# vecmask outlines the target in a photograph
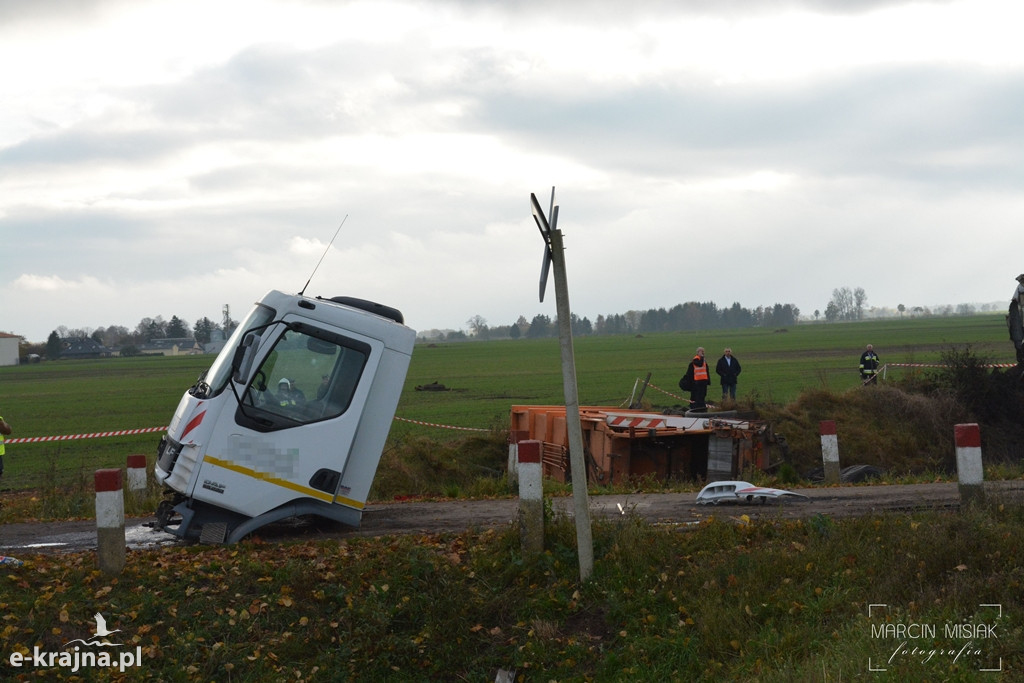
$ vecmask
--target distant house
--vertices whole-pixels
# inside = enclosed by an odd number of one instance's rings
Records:
[[[166,338],[164,339],[152,339],[139,347],[140,353],[148,355],[155,355],[174,356],[203,354],[203,345],[193,339],[183,338]]]
[[[113,354],[110,349],[91,338],[87,337],[72,337],[60,339],[61,344],[60,359],[81,359],[104,358],[109,357]]]
[[[0,366],[17,365],[19,361],[19,347],[20,337],[18,336],[6,333],[0,333]]]

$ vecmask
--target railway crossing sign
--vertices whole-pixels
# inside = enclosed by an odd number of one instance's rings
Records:
[[[555,203],[555,188],[552,187],[549,209],[550,223],[543,211],[535,194],[531,193],[531,206],[532,214],[545,243],[539,287],[540,302],[543,302],[549,272],[553,264],[555,283],[556,303],[566,407],[566,428],[568,437],[578,554],[581,581],[586,581],[593,571],[593,544],[587,487],[588,481],[587,468],[584,454],[571,325],[571,317],[562,233],[557,229],[558,207]]]
[[[546,217],[535,194],[531,193],[531,204],[532,214],[545,243],[544,249],[539,287],[539,300],[543,303],[545,294],[547,281],[552,260],[551,233],[557,229],[558,207],[555,203],[555,188],[552,187],[550,204],[548,213],[551,217],[550,224]]]

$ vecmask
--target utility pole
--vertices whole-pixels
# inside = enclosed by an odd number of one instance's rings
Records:
[[[558,322],[566,413],[566,426],[568,435],[576,533],[581,581],[588,580],[593,570],[593,546],[588,494],[588,479],[584,454],[571,324],[571,316],[562,232],[557,229],[558,207],[554,202],[556,193],[552,187],[549,224],[535,196],[531,193],[532,213],[546,244],[540,283],[540,301],[543,302],[549,266],[554,266],[557,318]]]

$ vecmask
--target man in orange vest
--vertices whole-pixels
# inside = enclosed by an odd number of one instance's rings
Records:
[[[705,351],[703,347],[698,347],[695,356],[688,366],[684,380],[690,378],[690,411],[706,411],[707,407],[705,401],[708,387],[711,381],[709,371],[705,357]]]

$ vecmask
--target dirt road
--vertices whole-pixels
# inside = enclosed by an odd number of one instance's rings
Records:
[[[616,517],[625,514],[638,515],[650,523],[684,525],[700,521],[711,515],[737,517],[744,514],[754,519],[810,517],[819,514],[834,517],[930,509],[957,509],[961,503],[956,483],[862,486],[798,489],[809,499],[749,504],[696,505],[696,493],[646,494],[590,496],[592,517]],[[335,524],[313,524],[303,521],[273,525],[259,531],[260,536],[269,540],[293,538],[339,538],[416,533],[439,533],[500,526],[511,522],[517,517],[517,499],[493,500],[377,503],[367,506],[359,530]],[[93,521],[0,525],[0,554],[75,552],[95,549],[96,531]],[[133,518],[126,521],[126,535],[130,548],[141,548],[176,544],[177,538],[152,528],[153,518]],[[1024,481],[986,482],[986,496],[1024,501]],[[556,510],[572,513],[571,496],[552,499]]]

